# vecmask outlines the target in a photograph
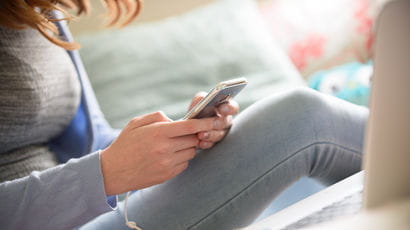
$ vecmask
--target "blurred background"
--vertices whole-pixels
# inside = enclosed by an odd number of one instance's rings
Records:
[[[81,54],[97,95],[102,99],[100,103],[110,123],[117,127],[121,127],[133,115],[164,109],[174,118],[181,116],[183,112],[180,106],[185,103],[184,97],[190,98],[194,90],[206,91],[218,81],[241,75],[258,75],[258,85],[251,86],[259,89],[249,91],[250,98],[239,97],[245,107],[264,95],[303,85],[360,105],[367,106],[372,70],[371,61],[375,21],[380,8],[387,0],[193,0],[175,0],[171,2],[162,0],[145,0],[141,14],[132,24],[123,28],[104,28],[104,17],[105,11],[100,1],[93,0],[93,10],[89,16],[82,16],[69,25],[75,37],[82,45]],[[134,108],[124,105],[120,109],[114,110],[121,102],[143,97],[150,94],[151,103],[137,102]],[[172,82],[182,82],[186,90],[182,92],[174,92]],[[157,84],[161,95],[146,89],[153,84]],[[164,102],[163,97],[172,98]],[[160,87],[166,85],[165,89]]]
[[[73,33],[82,46],[80,52],[101,107],[111,125],[117,128],[123,127],[132,117],[159,110],[163,111],[174,120],[183,116],[193,95],[199,91],[207,91],[218,82],[240,76],[248,78],[249,84],[236,98],[242,109],[267,96],[300,87],[309,87],[326,94],[363,106],[367,106],[371,88],[373,36],[378,14],[386,0],[184,0],[146,0],[141,14],[131,25],[121,29],[107,29],[103,27],[104,21],[102,16],[105,12],[99,2],[93,0],[93,13],[69,24]],[[298,183],[291,187],[273,203],[261,217],[268,215],[323,188],[319,183],[303,177]]]

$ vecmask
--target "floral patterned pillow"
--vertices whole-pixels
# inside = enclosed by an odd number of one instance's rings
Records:
[[[304,77],[318,70],[352,61],[366,62],[371,57],[373,41],[373,30],[376,17],[382,6],[387,0],[279,0],[272,0],[261,3],[260,8],[263,17],[266,21],[273,36],[285,50],[295,65]]]

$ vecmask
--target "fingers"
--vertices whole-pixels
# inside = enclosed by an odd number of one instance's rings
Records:
[[[193,119],[177,121],[172,122],[163,124],[164,128],[164,134],[169,137],[175,137],[196,134],[200,132],[214,130],[222,130],[228,128],[232,125],[232,116],[228,116],[224,117],[217,117],[198,119]]]
[[[173,176],[175,176],[181,173],[188,168],[189,163],[187,162],[183,162],[185,163],[182,163],[178,165],[174,168],[174,171]]]
[[[208,149],[214,146],[214,144],[220,141],[226,136],[227,132],[227,130],[216,130],[212,131],[202,132],[197,135],[200,141],[199,142],[198,147],[201,149]]]
[[[199,146],[200,149],[208,149],[214,146],[215,144],[215,142],[204,141],[200,141]]]
[[[222,125],[221,121],[216,117],[211,117],[213,118],[193,119],[177,121],[176,121],[166,124],[164,124],[165,129],[164,130],[166,136],[172,137],[183,136],[197,133],[203,131],[213,130]]]
[[[168,122],[173,121],[165,115],[162,111],[157,111],[159,112],[156,112],[133,118],[134,119],[131,119],[128,126],[126,127],[131,127],[129,128],[133,129],[151,124],[155,122]]]
[[[189,161],[195,157],[196,153],[196,149],[194,148],[188,148],[190,149],[185,149],[174,153],[174,161],[175,167],[174,165],[173,173],[172,177],[177,175],[184,171],[184,170],[188,168],[189,162]]]
[[[172,138],[172,151],[174,151],[174,152],[190,148],[194,148],[198,146],[199,142],[198,137],[195,135],[189,135],[185,136],[177,137]]]
[[[235,115],[237,114],[239,110],[239,106],[237,102],[233,100],[229,100],[229,101],[220,105],[217,109],[219,114],[223,116]]]
[[[175,165],[179,165],[187,162],[195,157],[196,153],[196,148],[189,148],[187,149],[181,150],[177,152],[174,153],[174,161]]]
[[[217,142],[223,139],[223,138],[226,134],[226,130],[213,130],[211,131],[201,132],[197,134],[198,138],[202,141],[211,142]]]
[[[232,125],[232,121],[233,117],[230,115],[227,116],[217,117],[215,121],[214,120],[215,127],[214,125],[214,130],[223,130],[228,128]]]
[[[230,115],[226,117],[217,118],[219,122],[220,120],[220,124],[218,128],[219,129],[211,130],[207,131],[198,133],[197,136],[200,141],[198,145],[199,148],[203,149],[207,149],[213,147],[214,144],[220,141],[225,137],[227,133],[227,129],[232,125],[232,116]]]

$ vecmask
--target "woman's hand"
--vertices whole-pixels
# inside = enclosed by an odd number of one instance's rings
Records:
[[[200,141],[199,142],[198,147],[202,149],[207,149],[213,147],[215,143],[221,141],[226,135],[229,128],[232,124],[232,117],[238,113],[239,109],[238,103],[233,100],[229,100],[228,102],[224,103],[217,108],[216,124],[214,129],[203,131],[198,133],[197,135]],[[206,96],[206,92],[199,92],[194,97],[189,108],[190,109]]]
[[[174,177],[186,169],[189,161],[195,156],[195,151],[200,143],[197,134],[205,131],[222,129],[219,117],[187,120],[173,122],[161,112],[157,112],[132,119],[122,131],[116,140],[108,147],[101,151],[101,166],[104,179],[105,191],[107,195],[119,194],[127,191],[140,189],[161,183]],[[215,132],[208,139],[209,140],[214,140]]]

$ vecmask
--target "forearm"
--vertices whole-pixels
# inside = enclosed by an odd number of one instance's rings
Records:
[[[0,211],[0,225],[6,229],[70,229],[85,223],[97,216],[112,209],[106,201],[106,197],[101,170],[99,153],[96,152],[82,158],[71,160],[65,164],[40,172],[34,172],[30,176],[0,184],[0,198],[1,202]]]

